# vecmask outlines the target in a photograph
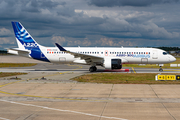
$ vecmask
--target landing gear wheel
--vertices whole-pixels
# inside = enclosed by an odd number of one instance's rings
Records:
[[[90,66],[89,71],[92,72],[94,71],[92,66],[91,68]]]
[[[93,66],[89,68],[90,73],[91,72],[95,72],[97,70],[96,66]]]
[[[96,66],[94,66],[93,69],[95,72],[97,70]]]
[[[159,71],[162,72],[163,72],[163,70],[161,66],[160,65]]]

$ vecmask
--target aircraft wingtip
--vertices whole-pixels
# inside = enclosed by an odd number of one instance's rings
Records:
[[[65,49],[57,43],[54,44],[61,50],[59,51],[68,51]]]

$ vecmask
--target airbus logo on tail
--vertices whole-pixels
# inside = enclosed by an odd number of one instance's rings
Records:
[[[39,46],[35,43],[24,43],[23,45],[26,47],[37,47]]]

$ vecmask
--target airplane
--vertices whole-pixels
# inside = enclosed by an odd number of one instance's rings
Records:
[[[127,48],[121,47],[117,48],[109,47],[63,47],[57,43],[55,43],[56,47],[46,47],[41,45],[37,43],[23,26],[20,22],[12,22],[12,24],[14,31],[15,36],[18,46],[18,48],[10,48],[8,49],[8,53],[26,57],[47,62],[62,64],[75,64],[92,65],[89,69],[90,72],[95,72],[97,69],[96,65],[97,66],[101,66],[105,68],[106,69],[112,70],[121,69],[123,64],[160,64],[170,63],[176,61],[176,58],[169,54],[165,51],[160,49],[154,48]],[[163,71],[161,64],[160,66],[159,71]]]

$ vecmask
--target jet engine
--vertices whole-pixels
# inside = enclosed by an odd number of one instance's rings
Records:
[[[104,61],[103,67],[104,65],[105,69],[121,69],[122,68],[121,59],[120,59],[106,58]]]

